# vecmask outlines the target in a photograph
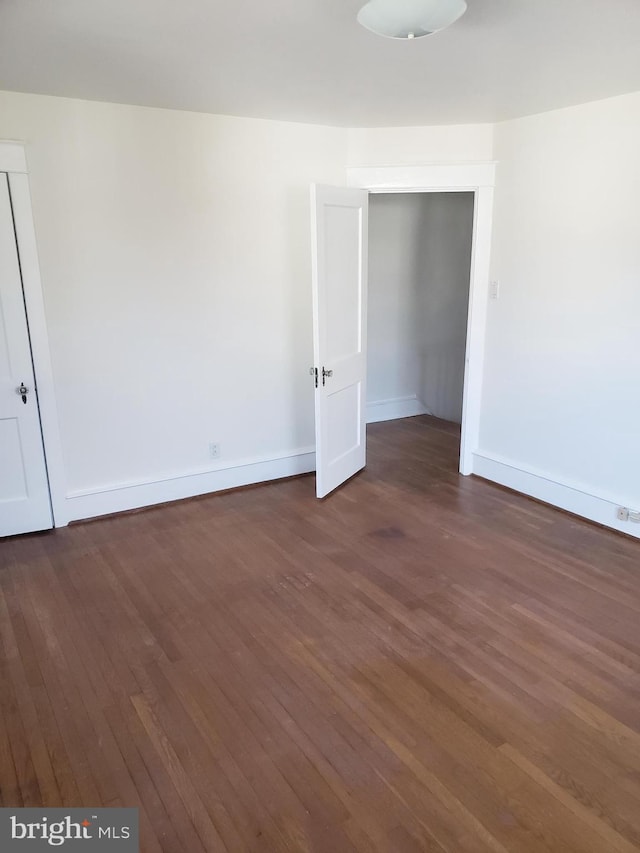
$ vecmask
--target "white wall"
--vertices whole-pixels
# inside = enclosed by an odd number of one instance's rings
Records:
[[[497,178],[492,275],[501,282],[500,300],[490,303],[481,424],[481,447],[476,471],[614,526],[616,504],[640,508],[640,235],[637,216],[640,197],[640,93],[497,125],[496,139]],[[638,536],[640,525],[624,524],[620,528]]]
[[[347,166],[418,165],[439,162],[491,161],[493,157],[493,140],[494,126],[490,124],[476,125],[439,126],[425,127],[355,128],[348,130]]]
[[[308,184],[312,181],[343,184],[345,166],[499,159],[492,275],[501,280],[501,300],[490,303],[481,438],[475,471],[610,524],[616,504],[640,508],[640,454],[635,443],[639,418],[640,301],[637,203],[640,184],[640,93],[499,125],[493,127],[337,129],[0,93],[0,137],[25,141],[66,470],[69,517],[80,517],[313,468],[313,396],[307,372],[312,353],[309,272]],[[219,463],[208,459],[209,440],[222,445]],[[639,525],[617,525],[634,534]]]
[[[202,476],[202,471],[246,461],[272,460],[314,450],[313,395],[307,368],[312,363],[309,224],[309,182],[344,183],[346,130],[4,93],[0,95],[0,138],[25,141],[66,472],[71,518],[235,484],[251,477],[246,472],[223,478]],[[313,467],[313,456],[308,454],[300,461],[256,470],[256,478]],[[220,442],[223,456],[217,463],[209,459],[209,441]],[[192,481],[164,481],[192,473]]]
[[[369,235],[368,374],[369,417],[380,421],[383,415],[394,417],[426,412],[450,421],[461,422],[473,216],[473,195],[469,193],[425,193],[421,194],[375,194],[370,197]]]

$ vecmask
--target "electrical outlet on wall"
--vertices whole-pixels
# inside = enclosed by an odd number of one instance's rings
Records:
[[[626,522],[640,523],[640,511],[631,509],[624,507],[619,507],[616,512],[616,516],[619,521]]]
[[[213,442],[209,442],[209,455],[211,459],[216,459],[220,458],[221,454],[221,447],[219,443]]]

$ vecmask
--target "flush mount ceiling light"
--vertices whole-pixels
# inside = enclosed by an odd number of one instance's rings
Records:
[[[432,34],[451,25],[463,15],[467,8],[466,0],[370,0],[361,9],[357,17],[360,24],[376,34],[391,38],[402,39],[413,39]]]

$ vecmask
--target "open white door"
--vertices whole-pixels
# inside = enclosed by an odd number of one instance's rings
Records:
[[[0,173],[0,536],[4,536],[52,528],[52,518],[45,460],[20,270],[7,177],[6,173]]]
[[[321,499],[366,465],[366,318],[368,230],[368,194],[366,190],[316,186],[311,191],[313,280],[313,306],[316,448],[316,489]]]

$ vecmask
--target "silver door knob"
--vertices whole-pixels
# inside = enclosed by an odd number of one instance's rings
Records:
[[[16,393],[20,395],[24,404],[26,404],[27,400],[27,394],[29,393],[29,389],[22,382],[21,385],[16,389]]]

